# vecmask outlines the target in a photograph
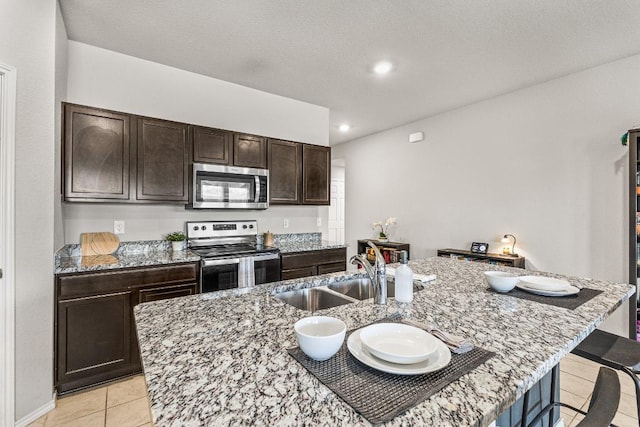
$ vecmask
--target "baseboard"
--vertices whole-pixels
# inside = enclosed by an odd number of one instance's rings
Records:
[[[54,393],[51,400],[26,416],[15,422],[15,427],[25,427],[31,423],[47,413],[51,410],[55,408],[56,397],[56,393]]]

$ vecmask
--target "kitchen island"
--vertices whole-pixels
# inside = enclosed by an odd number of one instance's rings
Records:
[[[368,425],[367,421],[321,383],[287,353],[287,349],[297,345],[293,325],[298,319],[311,315],[275,299],[272,294],[297,288],[317,286],[354,277],[358,274],[334,273],[326,275],[265,285],[254,288],[205,294],[139,305],[134,309],[141,353],[154,422],[157,427],[172,425]],[[440,258],[430,258],[409,263],[415,273],[436,275],[437,279],[416,293],[411,308],[411,318],[427,322],[437,321],[442,329],[471,338],[475,345],[496,353],[487,362],[446,386],[421,403],[385,425],[487,426],[546,374],[600,323],[635,292],[633,286],[589,279],[567,278],[570,282],[603,292],[573,310],[495,293],[484,282],[482,271],[497,269],[523,274],[521,270]],[[323,310],[318,313],[343,319],[349,329],[355,329],[395,313],[397,308],[393,299],[387,307],[374,306],[371,299]],[[529,273],[557,277],[561,276],[536,272]]]

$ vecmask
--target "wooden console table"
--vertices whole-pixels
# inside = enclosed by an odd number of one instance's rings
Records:
[[[481,254],[472,252],[467,250],[451,249],[439,249],[436,254],[440,257],[447,257],[459,259],[465,259],[469,261],[482,262],[490,264],[495,264],[521,268],[525,268],[525,258],[520,256],[512,256],[493,253]]]

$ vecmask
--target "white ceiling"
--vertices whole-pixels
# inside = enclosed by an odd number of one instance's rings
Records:
[[[607,62],[640,53],[640,0],[108,0],[59,0],[70,39],[276,94],[327,107],[331,110],[330,141],[334,144],[400,125]],[[380,59],[392,60],[396,69],[384,78],[372,74],[371,66]],[[337,127],[344,122],[350,123],[353,129],[344,135]]]

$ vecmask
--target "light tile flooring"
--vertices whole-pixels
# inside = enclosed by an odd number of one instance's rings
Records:
[[[146,384],[143,375],[133,377],[83,392],[59,398],[56,403],[56,408],[29,425],[29,427],[47,427],[54,426],[77,427],[153,427],[147,394]]]
[[[140,375],[91,390],[58,399],[56,408],[30,425],[34,427],[47,427],[51,426],[80,427],[152,427],[151,418],[144,377]],[[586,411],[600,365],[574,355],[570,354],[561,361],[561,401]],[[613,423],[620,427],[638,427],[638,422],[633,381],[625,373],[619,373],[622,391],[618,413]],[[573,427],[581,420],[582,416],[562,407],[561,414],[566,427]]]

